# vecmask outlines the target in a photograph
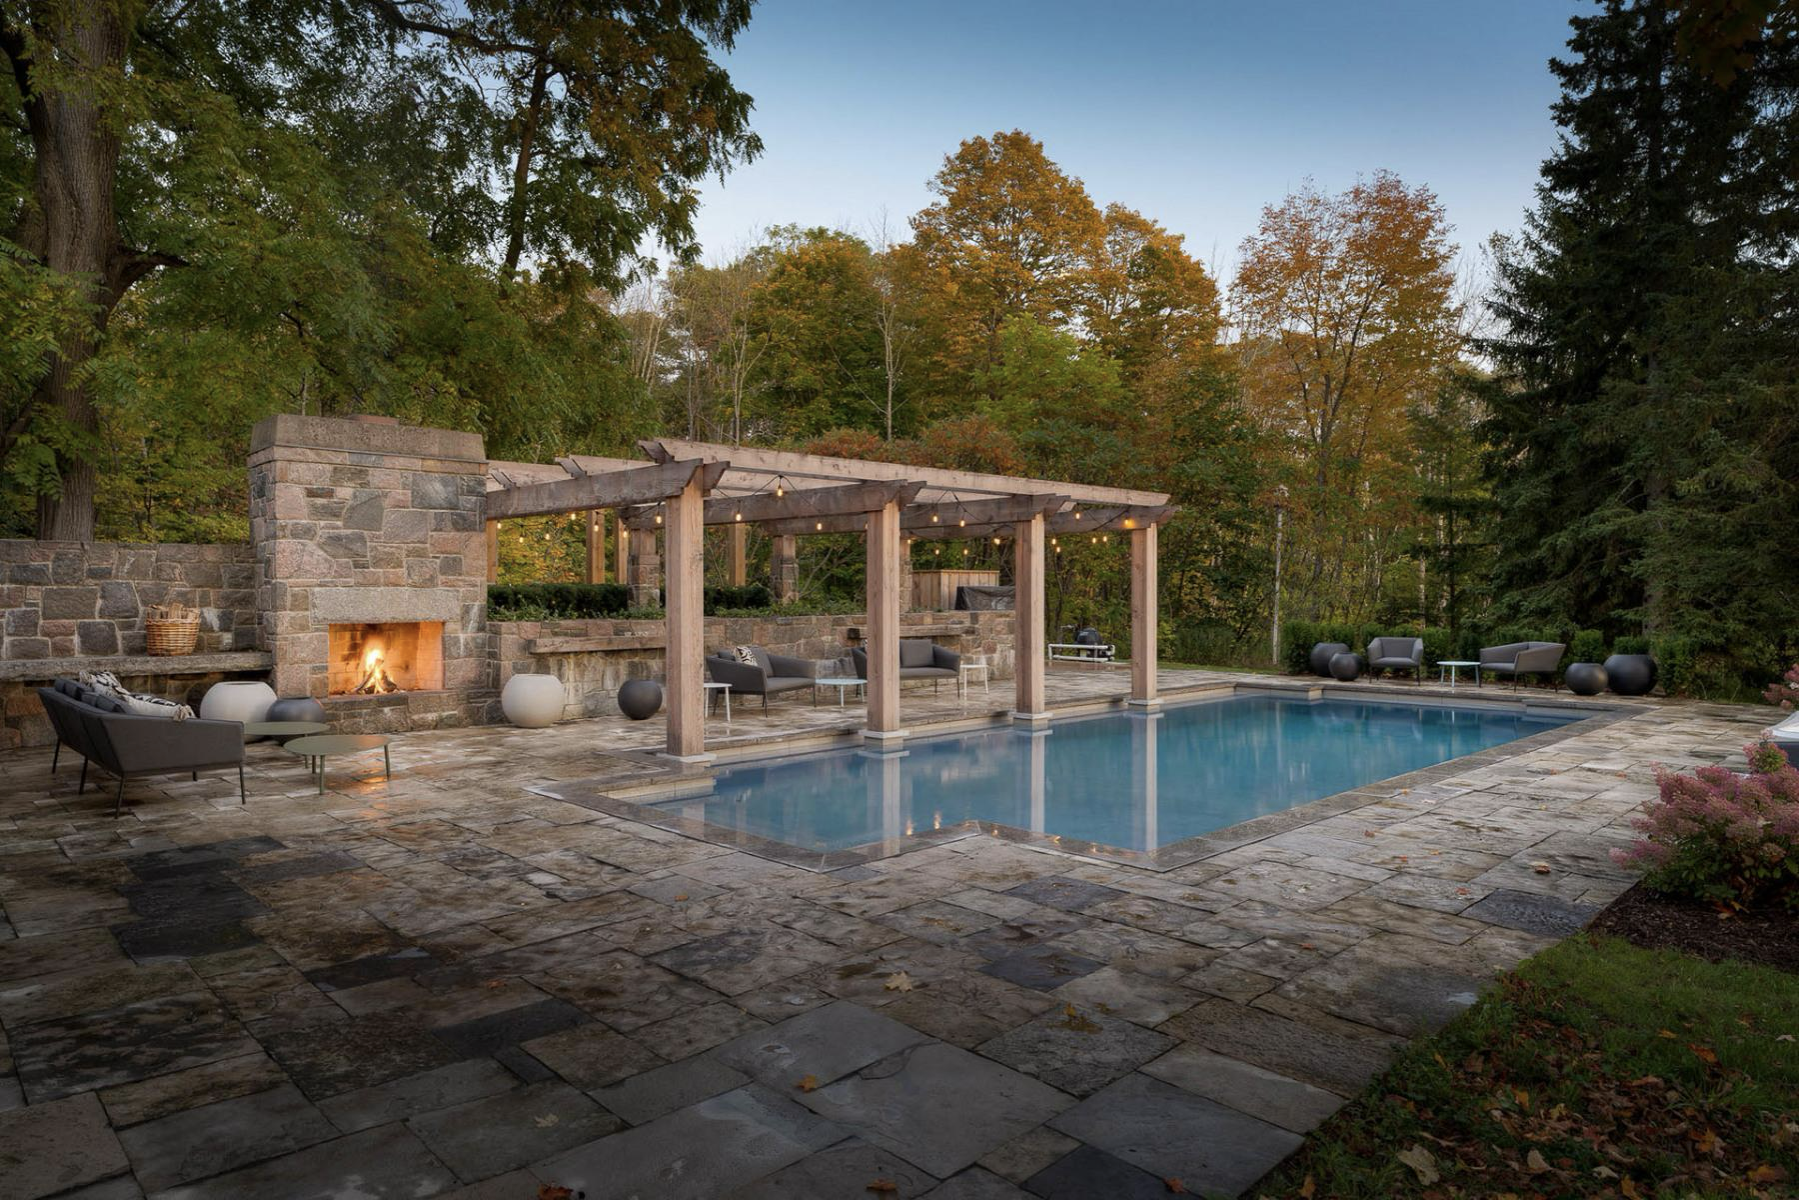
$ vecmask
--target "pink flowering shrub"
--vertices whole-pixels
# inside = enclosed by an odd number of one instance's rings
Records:
[[[1771,683],[1762,695],[1768,703],[1777,705],[1784,711],[1792,711],[1796,700],[1799,700],[1799,664],[1795,664],[1784,673],[1781,680]]]
[[[1773,903],[1799,910],[1799,773],[1770,742],[1745,746],[1752,772],[1742,776],[1722,767],[1702,767],[1689,775],[1657,770],[1660,799],[1632,824],[1644,836],[1627,849],[1613,851],[1615,862],[1644,869],[1646,884],[1652,889],[1737,908]]]

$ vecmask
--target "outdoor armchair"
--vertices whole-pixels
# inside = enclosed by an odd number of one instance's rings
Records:
[[[1369,668],[1374,671],[1385,670],[1408,671],[1413,674],[1415,681],[1421,682],[1424,645],[1422,638],[1390,637],[1376,637],[1369,640],[1367,648],[1367,657]]]
[[[1482,648],[1479,655],[1481,674],[1508,674],[1512,676],[1514,689],[1520,676],[1531,674],[1553,674],[1566,648],[1565,644],[1532,641]]]
[[[956,651],[925,639],[899,639],[899,674],[902,682],[909,679],[932,679],[939,689],[942,679],[957,679],[961,655]],[[867,657],[864,648],[858,647],[852,650],[852,657],[858,677],[865,680],[868,676]]]
[[[118,778],[114,815],[121,811],[124,782],[130,777],[176,773],[235,766],[239,772],[240,800],[247,799],[242,767],[244,759],[243,726],[240,722],[197,719],[173,720],[127,713],[111,697],[81,688],[73,696],[63,687],[36,689],[61,742],[84,756],[79,794],[84,791],[87,766],[90,762]]]

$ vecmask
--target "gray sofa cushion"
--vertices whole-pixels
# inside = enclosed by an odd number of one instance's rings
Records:
[[[899,665],[903,668],[929,667],[933,665],[933,642],[923,639],[901,639],[899,643]]]

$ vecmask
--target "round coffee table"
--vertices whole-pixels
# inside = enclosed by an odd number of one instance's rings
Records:
[[[244,735],[246,739],[266,737],[280,741],[291,740],[303,736],[327,733],[330,727],[327,723],[311,721],[277,721],[247,722],[244,727]]]
[[[356,735],[312,735],[300,737],[286,743],[284,749],[305,757],[317,776],[319,794],[323,794],[326,763],[328,756],[362,752],[379,748],[383,751],[385,777],[391,780],[391,762],[388,736],[375,734]]]
[[[817,688],[828,686],[836,686],[838,693],[838,702],[840,707],[844,706],[846,690],[851,687],[865,687],[866,681],[858,677],[821,677],[814,680],[814,704],[817,705]]]

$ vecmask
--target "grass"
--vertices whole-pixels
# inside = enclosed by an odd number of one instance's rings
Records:
[[[1799,1172],[1799,976],[1736,962],[1713,964],[1674,951],[1640,949],[1613,938],[1573,937],[1528,961],[1437,1035],[1417,1041],[1363,1094],[1326,1123],[1255,1194],[1267,1198],[1505,1197],[1789,1197]]]

